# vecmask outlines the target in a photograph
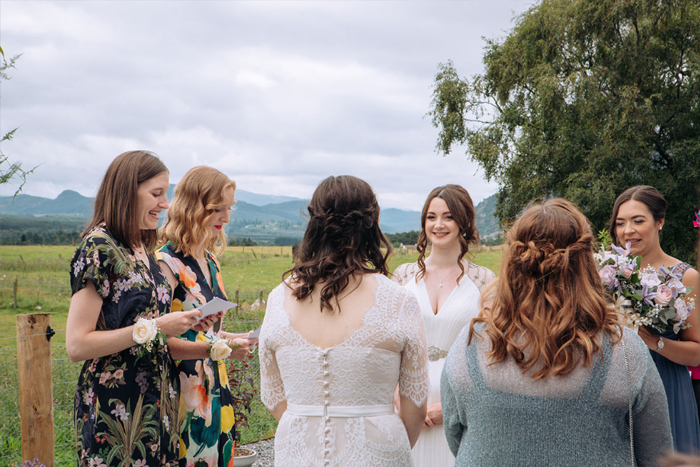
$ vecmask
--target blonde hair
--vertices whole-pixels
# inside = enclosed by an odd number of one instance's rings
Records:
[[[168,211],[168,218],[160,232],[160,244],[171,242],[177,251],[181,251],[186,255],[192,255],[195,249],[201,246],[218,256],[223,252],[226,246],[226,236],[223,228],[218,236],[213,238],[209,235],[207,225],[209,221],[214,214],[214,210],[222,206],[226,190],[232,188],[235,192],[236,184],[228,176],[213,168],[205,166],[198,166],[189,170],[175,188],[173,200]]]
[[[621,331],[618,324],[619,316],[609,305],[592,254],[594,239],[587,218],[571,203],[559,197],[531,207],[515,222],[507,235],[509,247],[504,254],[499,279],[488,287],[495,290],[494,300],[471,323],[469,343],[475,333],[474,326],[478,323],[486,323],[485,331],[493,346],[489,354],[491,364],[500,362],[511,356],[523,372],[538,366],[532,379],[538,379],[567,374],[583,361],[583,365],[590,365],[594,354],[602,349],[597,335],[602,331],[616,342]]]

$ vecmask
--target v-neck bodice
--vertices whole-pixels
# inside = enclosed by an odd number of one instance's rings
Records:
[[[428,345],[444,350],[449,350],[462,329],[470,323],[472,319],[478,315],[479,311],[478,303],[480,294],[479,289],[466,274],[455,287],[435,315],[431,301],[423,279],[416,281],[414,277],[404,286],[415,294],[420,306],[421,314],[425,322]]]

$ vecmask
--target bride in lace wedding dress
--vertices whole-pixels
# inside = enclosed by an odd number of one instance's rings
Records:
[[[417,438],[424,420],[428,393],[427,352],[423,322],[415,296],[382,275],[388,273],[386,262],[391,248],[378,226],[379,207],[368,183],[354,177],[328,177],[319,185],[308,208],[310,218],[304,238],[295,255],[295,266],[289,271],[290,277],[270,294],[260,338],[261,398],[279,422],[275,440],[275,463],[277,467],[294,466],[411,466],[411,448]],[[393,402],[394,391],[398,384],[400,409],[396,414]]]
[[[478,243],[478,232],[475,225],[475,210],[470,196],[464,188],[458,185],[447,185],[436,188],[429,194],[422,211],[422,227],[417,246],[419,253],[419,262],[400,265],[394,273],[393,279],[415,294],[419,304],[426,328],[428,347],[430,389],[427,414],[420,436],[412,451],[414,467],[453,467],[455,458],[450,450],[444,433],[442,409],[440,398],[440,378],[447,354],[463,328],[469,324],[479,313],[479,300],[482,289],[496,278],[490,270],[464,259],[470,246]],[[428,242],[431,246],[430,255],[425,258]]]

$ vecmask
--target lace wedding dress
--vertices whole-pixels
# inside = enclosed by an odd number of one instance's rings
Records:
[[[338,345],[325,349],[312,345],[290,325],[289,315],[284,307],[286,286],[282,284],[271,292],[260,336],[261,399],[270,410],[286,400],[288,408],[280,420],[275,439],[275,463],[276,467],[323,466],[411,466],[410,444],[402,420],[394,413],[393,394],[398,382],[400,394],[422,407],[428,397],[427,354],[423,322],[414,296],[385,277],[371,274],[363,280],[376,280],[375,301],[365,312],[362,325]]]
[[[394,279],[416,295],[425,324],[428,347],[430,391],[428,398],[428,406],[440,402],[440,380],[447,353],[464,327],[469,325],[479,312],[479,301],[481,290],[496,277],[488,268],[485,268],[468,261],[465,275],[453,290],[436,314],[433,310],[426,286],[423,280],[416,281],[415,276],[419,270],[416,262],[399,266],[394,274]],[[456,459],[448,447],[443,425],[436,426],[422,429],[418,440],[412,451],[413,463],[415,467],[452,467]]]

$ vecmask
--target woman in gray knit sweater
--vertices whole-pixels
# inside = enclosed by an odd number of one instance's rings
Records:
[[[593,235],[586,219],[575,206],[563,199],[552,199],[528,209],[516,222],[508,234],[509,247],[504,254],[500,276],[485,293],[481,314],[461,334],[449,352],[441,378],[441,395],[447,441],[456,457],[456,466],[604,466],[655,465],[655,460],[673,447],[666,398],[659,375],[642,340],[631,331],[618,325],[619,316],[608,304],[592,256]]]

